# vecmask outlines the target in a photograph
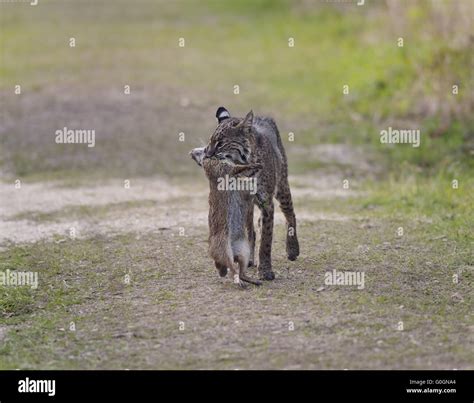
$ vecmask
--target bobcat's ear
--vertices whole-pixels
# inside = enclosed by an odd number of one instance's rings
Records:
[[[224,120],[230,118],[230,114],[228,110],[224,107],[220,106],[217,110],[216,113],[216,117],[218,121],[218,123],[220,123]]]
[[[254,116],[252,109],[250,111],[246,116],[242,122],[241,124],[243,129],[246,134],[250,133],[252,128]]]

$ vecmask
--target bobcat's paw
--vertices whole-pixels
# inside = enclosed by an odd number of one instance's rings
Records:
[[[296,260],[299,255],[299,245],[298,240],[295,235],[291,237],[288,237],[287,240],[286,246],[287,256],[290,261],[292,261]]]

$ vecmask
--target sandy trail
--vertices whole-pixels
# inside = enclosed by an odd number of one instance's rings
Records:
[[[123,181],[115,180],[72,188],[63,186],[61,182],[46,182],[23,184],[18,190],[12,183],[0,183],[0,191],[2,202],[0,208],[0,247],[4,247],[11,243],[35,242],[44,239],[49,240],[56,236],[68,237],[73,227],[75,237],[82,238],[97,234],[116,234],[126,232],[158,232],[164,229],[179,228],[190,229],[207,225],[207,187],[204,181],[191,184],[176,185],[160,177],[130,179],[130,187],[126,188]],[[341,178],[336,175],[329,175],[316,178],[308,176],[294,176],[290,178],[293,196],[296,202],[300,199],[328,199],[353,195],[357,192],[344,190],[341,185]],[[100,216],[83,214],[69,218],[64,209],[85,207],[89,209],[128,202],[133,204],[116,212],[116,208]],[[315,214],[299,209],[297,213],[298,218],[306,221],[333,220],[346,220],[350,218],[342,215],[322,213]],[[53,219],[43,220],[36,220],[31,217],[38,213],[53,213]],[[277,224],[285,220],[277,208],[276,220]],[[144,206],[139,202],[149,202]]]

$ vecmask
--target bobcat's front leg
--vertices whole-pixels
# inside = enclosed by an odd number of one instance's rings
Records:
[[[250,254],[249,258],[248,267],[253,267],[255,263],[255,247],[256,235],[254,227],[254,205],[252,204],[249,208],[247,213],[246,222],[246,226],[249,243],[250,250]]]
[[[274,206],[271,196],[258,204],[261,211],[262,218],[261,239],[259,254],[259,262],[258,269],[259,277],[264,280],[273,280],[275,276],[272,270],[271,259],[274,213]]]

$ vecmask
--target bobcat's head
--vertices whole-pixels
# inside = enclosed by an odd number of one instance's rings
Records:
[[[215,157],[219,159],[225,159],[230,160],[236,164],[246,164],[250,163],[251,147],[251,137],[253,120],[254,116],[251,110],[244,119],[231,117],[229,112],[223,107],[219,107],[216,113],[218,121],[218,125],[214,132],[210,137],[208,144],[204,150],[205,158]]]

